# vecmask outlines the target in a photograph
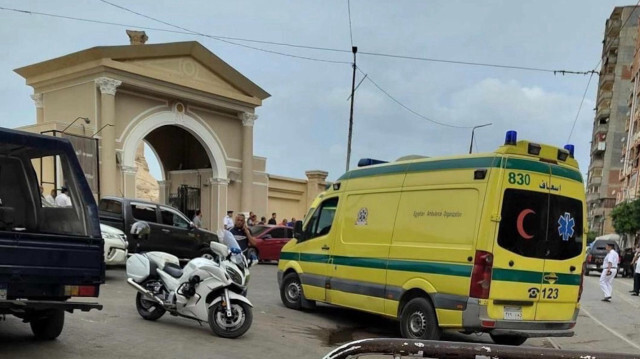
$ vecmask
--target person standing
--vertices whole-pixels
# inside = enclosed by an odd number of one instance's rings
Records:
[[[265,225],[267,220],[266,221],[266,217],[262,216],[260,222],[259,221],[258,225]]]
[[[227,215],[224,219],[224,229],[229,230],[234,227],[233,215],[233,211],[227,211]]]
[[[288,222],[287,226],[293,228],[295,226],[296,218],[294,217],[292,217],[291,221]]]
[[[633,290],[631,291],[633,296],[639,296],[640,292],[640,247],[638,247],[637,249],[636,247],[636,252],[632,261],[632,268],[635,268],[634,273],[634,281]]]
[[[256,240],[252,235],[246,224],[244,214],[238,214],[232,227],[229,231],[233,234],[239,246],[244,254],[249,247],[250,246],[256,246]]]
[[[276,225],[277,223],[276,217],[276,213],[274,213],[276,212],[272,213],[272,217],[269,219],[268,224],[271,225]]]
[[[48,204],[53,207],[55,204],[56,190],[54,189],[52,189],[49,195],[45,196],[45,199]]]
[[[62,186],[60,191],[62,192],[55,198],[55,202],[56,206],[61,207],[72,207],[71,199],[70,198],[68,194],[68,190],[66,186]]]
[[[197,228],[201,228],[202,226],[202,217],[201,210],[196,210],[196,211],[192,221],[195,227]]]
[[[288,222],[286,218],[284,218],[280,224],[281,226],[285,226],[285,228],[288,224]]]
[[[606,243],[607,254],[603,262],[603,268],[602,273],[600,279],[600,286],[604,294],[604,299],[601,300],[607,303],[611,301],[613,281],[616,275],[618,267],[619,259],[618,253],[614,249],[614,245],[611,243]]]
[[[254,226],[256,224],[255,219],[255,215],[251,210],[247,219],[247,225],[250,226]]]

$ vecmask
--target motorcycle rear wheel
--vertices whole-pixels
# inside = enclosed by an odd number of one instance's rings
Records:
[[[139,292],[138,292],[136,296],[136,308],[141,317],[146,320],[154,321],[158,319],[164,315],[166,311],[161,305],[145,297],[145,295]]]
[[[251,306],[241,301],[233,300],[231,302],[232,314],[233,312],[232,318],[227,318],[225,308],[220,301],[209,308],[208,317],[209,325],[211,329],[217,336],[225,338],[236,338],[242,336],[250,327],[253,319]]]

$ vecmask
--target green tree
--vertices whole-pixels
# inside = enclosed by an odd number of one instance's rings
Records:
[[[598,234],[594,231],[589,231],[587,234],[587,243],[591,243],[591,242],[595,241],[596,238]]]
[[[612,210],[611,215],[613,222],[613,226],[617,234],[633,234],[640,230],[640,200],[635,200],[631,202],[623,202],[618,205]]]

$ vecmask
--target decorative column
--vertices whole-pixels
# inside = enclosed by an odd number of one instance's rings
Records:
[[[321,184],[324,184],[328,175],[328,172],[319,170],[312,170],[310,171],[306,171],[305,174],[308,180],[307,183],[305,212],[307,208],[309,208],[315,198],[318,194],[324,190],[321,186]]]
[[[254,122],[258,117],[257,115],[245,112],[240,114],[240,118],[242,119],[243,129],[242,164],[242,168],[241,201],[241,211],[246,212],[252,211],[253,201],[252,202],[253,186],[253,128]]]
[[[37,124],[40,124],[44,122],[44,118],[43,99],[43,94],[41,93],[35,93],[31,95],[32,100],[34,101],[37,112]]]
[[[105,77],[100,77],[94,81],[101,91],[101,108],[100,117],[97,126],[98,129],[102,128],[100,134],[100,177],[100,188],[101,196],[114,195],[118,195],[117,190],[119,178],[117,174],[117,169],[115,149],[115,96],[117,87],[121,85],[121,81]],[[133,189],[129,188],[125,185],[125,191],[130,192],[132,190],[135,196],[135,173]]]
[[[123,179],[123,185],[124,187],[122,192],[126,198],[136,198],[136,176],[138,168],[134,166],[121,166],[121,170]]]
[[[159,203],[163,204],[167,204],[167,200],[168,198],[167,194],[167,190],[169,183],[169,181],[165,180],[159,180],[157,181],[159,188]]]
[[[208,227],[211,231],[216,232],[223,227],[223,222],[227,209],[227,192],[229,181],[228,179],[218,178],[210,178],[209,181],[211,190],[210,192],[211,196],[210,205],[210,217],[209,219],[211,224]]]

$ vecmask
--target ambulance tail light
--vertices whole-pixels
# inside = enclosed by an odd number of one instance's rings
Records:
[[[493,256],[491,253],[483,251],[476,251],[474,265],[472,271],[470,288],[469,292],[469,296],[474,298],[485,299],[489,298],[489,294],[490,290],[493,264]]]

